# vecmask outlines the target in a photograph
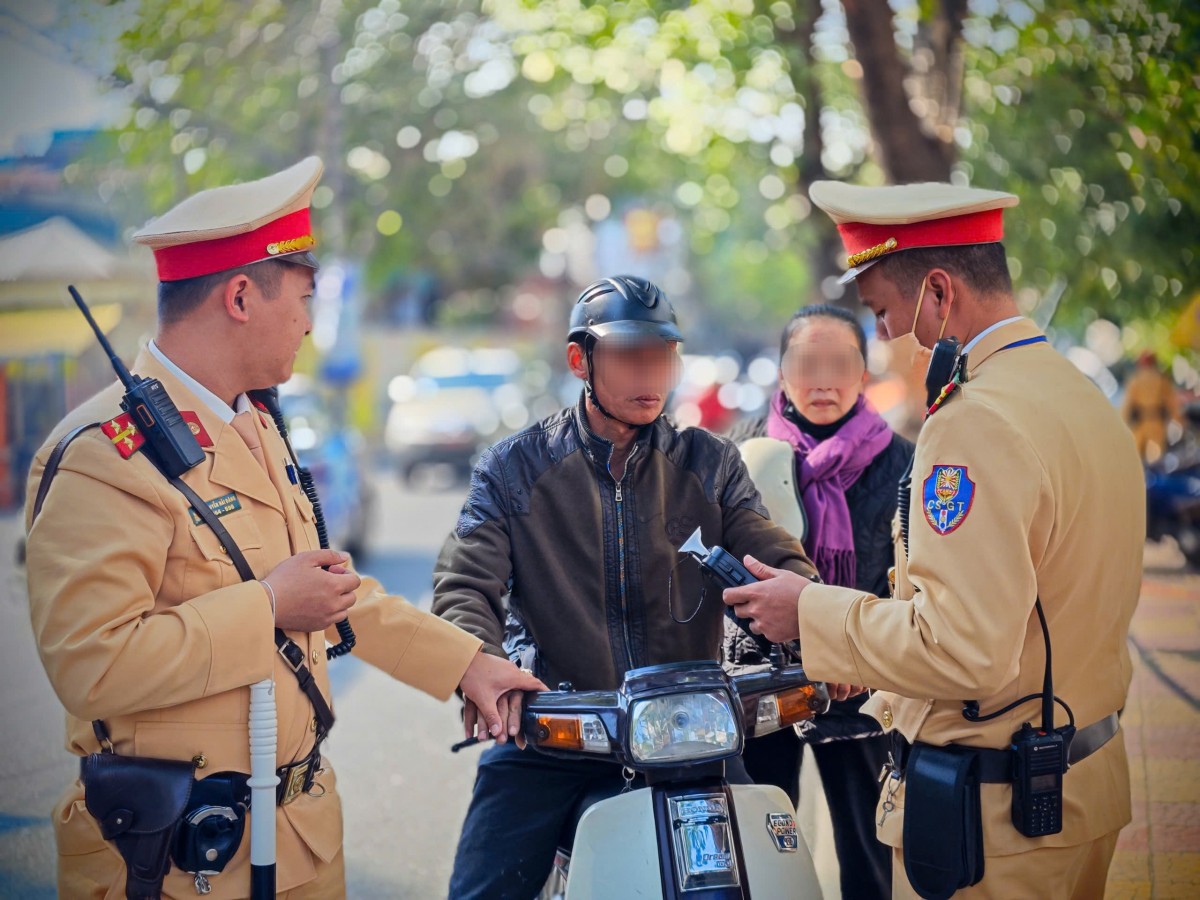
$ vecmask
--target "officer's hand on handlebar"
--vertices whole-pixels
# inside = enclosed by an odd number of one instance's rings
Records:
[[[865,692],[866,688],[861,686],[846,684],[827,682],[826,687],[832,701],[843,701],[859,695]]]
[[[501,743],[511,736],[520,749],[525,749],[527,743],[521,728],[521,716],[523,708],[524,691],[512,691],[498,698],[497,711],[502,724]],[[477,706],[468,698],[464,703],[463,716],[465,737],[485,741],[489,736],[483,718],[480,714]]]
[[[270,586],[275,598],[275,626],[288,631],[320,632],[344,618],[356,601],[355,592],[362,580],[343,566],[350,559],[347,554],[331,550],[318,550],[298,553],[281,562],[262,580]]]
[[[748,555],[744,559],[745,567],[760,581],[739,587],[726,589],[723,593],[723,601],[732,608],[738,617],[750,620],[749,629],[775,643],[783,643],[800,638],[798,619],[798,599],[800,594],[812,581],[788,570],[773,568]]]
[[[466,702],[464,709],[464,727],[467,738],[478,737],[481,741],[490,735],[499,743],[506,743],[510,735],[517,739],[518,746],[524,747],[524,740],[520,733],[522,693],[526,691],[546,691],[548,687],[528,672],[520,669],[509,661],[480,651],[472,661],[460,684]]]

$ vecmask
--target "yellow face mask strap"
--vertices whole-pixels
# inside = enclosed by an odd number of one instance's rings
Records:
[[[941,341],[947,326],[949,317],[949,309],[947,309],[946,317],[943,320],[941,328],[939,334],[938,340]]]
[[[923,279],[915,310],[914,319],[911,331],[914,335],[917,322],[919,318],[919,314],[928,282],[927,279]],[[938,340],[942,340],[948,321],[948,315],[943,321],[939,333]]]
[[[915,335],[915,330],[917,322],[919,318],[919,314],[927,284],[927,279],[923,279],[915,310],[913,323],[910,332]]]

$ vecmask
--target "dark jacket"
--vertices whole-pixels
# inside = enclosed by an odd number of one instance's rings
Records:
[[[670,662],[719,658],[724,607],[715,585],[705,592],[697,565],[679,555],[678,548],[698,526],[707,545],[720,544],[739,557],[749,553],[770,565],[809,575],[815,570],[798,542],[769,519],[734,444],[698,428],[678,430],[663,416],[641,430],[618,485],[607,470],[612,446],[588,429],[581,405],[563,410],[488,449],[476,467],[457,526],[444,545],[435,566],[433,611],[483,640],[487,651],[504,656],[505,619],[510,633],[524,631],[536,649],[536,674],[553,687],[565,679],[577,689],[614,689],[630,668]],[[674,621],[690,617],[703,596],[703,604],[688,625]]]
[[[897,508],[898,484],[914,452],[914,444],[895,433],[890,443],[866,468],[860,477],[845,493],[851,520],[856,558],[856,588],[884,597],[890,595],[887,572],[894,564],[893,521]],[[866,694],[843,703],[835,703],[828,714],[806,723],[805,738],[815,742],[838,739],[881,731],[874,720],[857,712],[866,698]],[[724,654],[726,662],[738,666],[759,664],[764,658],[769,645],[728,621],[726,627]],[[766,416],[740,422],[728,435],[738,445],[752,438],[766,436]]]

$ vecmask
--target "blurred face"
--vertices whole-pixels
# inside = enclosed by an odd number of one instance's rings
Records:
[[[868,307],[875,317],[876,333],[881,340],[889,341],[904,334],[916,331],[917,297],[904,295],[889,278],[883,274],[881,267],[877,265],[860,274],[855,280],[861,302]]]
[[[252,279],[248,279],[244,297],[251,327],[247,335],[250,357],[249,364],[254,372],[255,387],[268,387],[283,383],[291,377],[298,351],[304,338],[312,329],[311,308],[315,282],[313,269],[297,265],[287,267],[282,273],[279,289],[273,297],[266,295]]]
[[[592,355],[593,374],[592,383],[596,395],[603,407],[615,418],[639,426],[651,423],[663,412],[669,394],[677,386],[682,368],[678,342],[669,342],[656,338],[630,338],[623,336],[611,336],[598,341]],[[577,345],[570,345],[577,350],[572,356],[572,369],[578,377],[587,378],[586,361]]]
[[[813,424],[829,424],[838,420],[852,409],[864,389],[867,378],[865,364],[854,330],[848,323],[828,318],[814,317],[803,321],[793,332],[780,365],[781,387],[798,412]]]

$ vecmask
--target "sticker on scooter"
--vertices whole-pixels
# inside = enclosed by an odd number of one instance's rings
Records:
[[[796,852],[799,846],[797,826],[793,816],[786,813],[768,813],[766,817],[767,828],[779,852]]]

